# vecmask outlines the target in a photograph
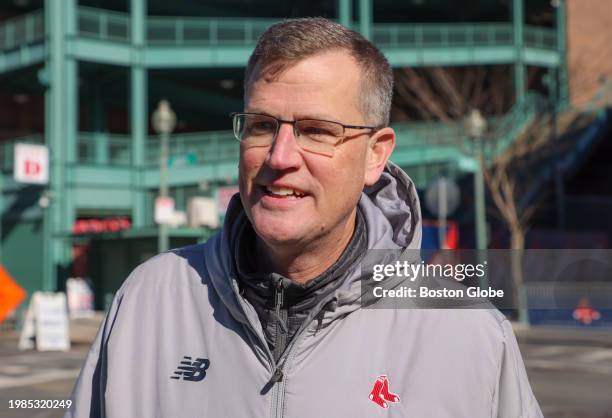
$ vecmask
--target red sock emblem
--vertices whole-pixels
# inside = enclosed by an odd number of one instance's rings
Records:
[[[386,409],[390,405],[386,402],[398,403],[400,399],[398,395],[389,391],[389,381],[386,375],[381,375],[375,380],[373,388],[369,396],[369,399],[381,407]]]

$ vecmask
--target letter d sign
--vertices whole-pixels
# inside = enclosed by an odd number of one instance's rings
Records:
[[[41,166],[39,162],[31,160],[27,160],[25,161],[24,162],[25,166],[24,171],[27,176],[34,176],[40,173],[41,169]]]
[[[38,184],[47,184],[49,179],[49,152],[47,146],[36,144],[17,143],[14,148],[15,152],[14,157],[14,180],[21,183]]]

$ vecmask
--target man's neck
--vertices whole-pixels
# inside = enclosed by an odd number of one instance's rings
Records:
[[[260,259],[273,271],[282,275],[299,284],[303,284],[317,277],[324,272],[338,260],[350,242],[355,229],[356,215],[356,209],[346,222],[320,239],[306,246],[300,245],[285,245],[271,246],[257,238],[257,253]]]

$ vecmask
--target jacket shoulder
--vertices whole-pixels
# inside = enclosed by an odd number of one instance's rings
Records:
[[[143,287],[160,286],[177,286],[195,284],[201,284],[206,281],[204,252],[208,242],[170,250],[156,255],[137,266],[129,275],[121,287],[118,293],[123,293],[137,291]]]

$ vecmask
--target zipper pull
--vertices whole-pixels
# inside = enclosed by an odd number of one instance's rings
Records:
[[[271,378],[270,379],[262,389],[260,392],[261,396],[267,394],[272,387],[283,379],[284,375],[280,366],[275,369],[275,370]]]
[[[279,318],[280,318],[280,311],[282,307],[284,300],[284,289],[283,284],[281,279],[277,283],[275,294],[275,303],[276,313]]]
[[[283,319],[281,315],[281,311],[284,301],[284,290],[285,290],[283,285],[282,280],[279,280],[276,287],[275,296],[275,314],[277,323],[280,325],[281,331],[286,334],[288,331],[287,325]]]
[[[284,376],[284,375],[280,366],[274,372],[270,381],[273,383],[281,382]]]

